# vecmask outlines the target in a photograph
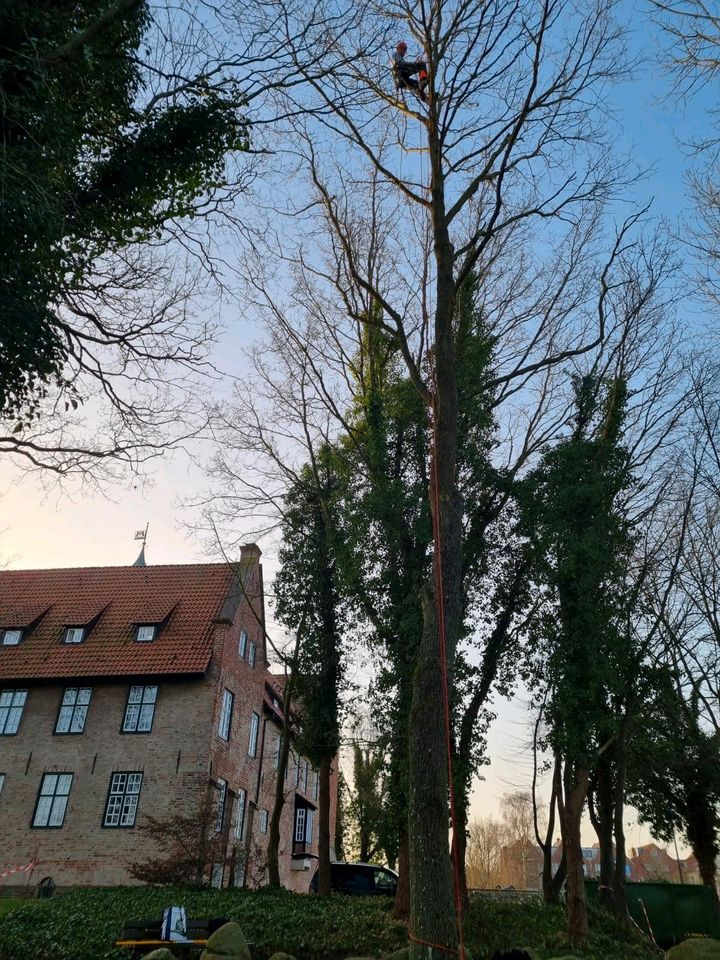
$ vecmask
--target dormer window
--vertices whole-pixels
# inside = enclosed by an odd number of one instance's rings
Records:
[[[82,626],[67,626],[65,630],[63,642],[67,644],[81,644],[85,641],[86,628]]]
[[[19,645],[22,639],[23,629],[11,628],[13,629],[4,629],[2,632],[2,645],[8,646]]]
[[[142,624],[137,626],[135,641],[145,643],[154,641],[157,633],[157,624]]]

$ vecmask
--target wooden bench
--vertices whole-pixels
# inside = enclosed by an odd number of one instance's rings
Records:
[[[186,934],[188,939],[186,942],[161,939],[162,919],[147,919],[129,920],[124,923],[120,937],[115,943],[117,947],[126,949],[134,956],[140,957],[160,947],[166,947],[175,953],[189,953],[202,950],[211,934],[230,920],[226,918],[216,918],[201,920],[188,920]]]

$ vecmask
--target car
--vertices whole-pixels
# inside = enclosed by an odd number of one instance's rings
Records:
[[[398,874],[389,868],[373,864],[358,862],[335,861],[331,863],[331,887],[333,892],[354,896],[382,896],[395,897],[398,883]],[[318,872],[316,871],[310,883],[310,892],[317,893],[318,885]]]

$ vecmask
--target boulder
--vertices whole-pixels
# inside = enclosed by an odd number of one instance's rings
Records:
[[[293,956],[283,952],[275,952],[270,958],[270,960],[296,960]]]
[[[666,960],[720,960],[720,940],[713,939],[695,938],[683,942],[672,948],[665,953]]]
[[[250,953],[245,938],[239,925],[233,921],[223,925],[209,937],[205,948],[201,955],[200,960],[250,960]]]
[[[149,953],[144,955],[144,960],[176,960],[175,956],[167,947],[162,947],[152,951]]]

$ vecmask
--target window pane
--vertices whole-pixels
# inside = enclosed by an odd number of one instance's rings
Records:
[[[254,667],[256,663],[256,644],[253,642],[251,642],[249,648],[249,654],[248,661],[250,666]]]
[[[47,826],[52,800],[50,797],[40,797],[38,801],[36,812],[33,822],[33,826]]]
[[[131,686],[129,693],[128,702],[131,703],[139,703],[142,701],[143,687],[141,686]]]
[[[127,793],[139,794],[142,782],[142,773],[133,773],[128,775],[127,788]]]
[[[0,693],[0,707],[9,706],[12,701],[14,691],[9,691],[5,690]]]
[[[148,686],[144,688],[143,702],[148,703],[155,703],[157,698],[157,686]]]
[[[55,827],[63,826],[62,825],[64,818],[67,801],[67,796],[58,796],[53,800],[50,815],[48,821],[48,826]]]
[[[123,808],[120,820],[120,826],[130,826],[134,825],[138,801],[137,795],[127,795],[124,800]]]
[[[146,732],[151,730],[154,711],[154,705],[150,704],[145,704],[141,707],[139,721],[137,727],[138,731]]]
[[[70,727],[70,732],[74,733],[78,733],[82,732],[84,728],[87,710],[87,706],[79,706],[74,709],[72,720]]]
[[[53,774],[45,775],[43,781],[41,788],[41,795],[45,796],[47,795],[52,796],[56,791],[58,776]]]
[[[128,704],[124,721],[123,728],[124,731],[136,731],[140,709],[139,705]]]
[[[63,705],[75,705],[77,698],[77,688],[66,688],[63,698]]]
[[[88,705],[91,698],[92,688],[80,688],[78,692],[77,703],[83,705]]]
[[[5,775],[4,773],[0,773],[0,794],[2,794],[5,779]]]
[[[155,625],[143,625],[138,627],[137,636],[137,640],[140,642],[149,642],[153,640],[155,635]]]
[[[18,645],[20,642],[22,634],[21,630],[14,629],[4,630],[3,637],[3,645]]]
[[[56,733],[65,733],[69,732],[73,715],[73,707],[62,706],[60,710],[56,726]]]

